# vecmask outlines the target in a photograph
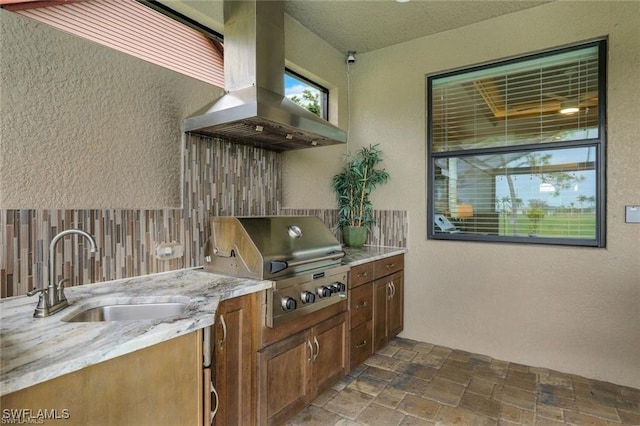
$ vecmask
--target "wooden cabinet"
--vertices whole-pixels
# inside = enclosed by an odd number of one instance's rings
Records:
[[[255,309],[255,294],[245,296],[229,299],[221,302],[217,311],[213,339],[213,381],[218,397],[217,413],[214,419],[214,424],[221,425],[247,425],[255,423],[255,410],[253,394],[255,371],[253,336],[253,316]],[[205,423],[207,418],[207,413],[205,413]]]
[[[375,341],[374,351],[383,347],[403,330],[403,271],[399,271],[386,277],[374,281],[374,343]]]
[[[54,410],[63,418],[46,420],[47,425],[152,425],[166,424],[179,425],[202,425],[202,332],[198,331],[76,371],[2,397],[1,402],[2,409],[30,409],[34,415],[41,409]],[[64,418],[64,409],[69,417]]]
[[[375,278],[374,285],[374,351],[381,349],[383,347],[403,330],[404,300],[404,255],[397,255],[391,257],[379,260],[375,262],[374,271]]]
[[[372,330],[373,324],[372,320],[373,316],[373,289],[372,282],[374,278],[374,261],[354,267],[350,272],[349,289],[350,349],[350,370],[365,361],[373,352],[373,338]]]
[[[343,312],[295,334],[267,346],[258,352],[258,388],[257,392],[258,424],[280,424],[302,409],[318,395],[331,386],[346,374],[347,365],[345,344],[346,340],[346,314]]]
[[[404,255],[402,254],[355,266],[351,269],[349,282],[350,356],[350,369],[355,368],[377,350],[383,347],[403,330],[404,300]]]

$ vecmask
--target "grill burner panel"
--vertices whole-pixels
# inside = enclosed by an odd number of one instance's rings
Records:
[[[349,266],[341,266],[318,273],[311,272],[278,281],[275,289],[269,290],[267,296],[267,305],[266,326],[275,327],[284,322],[296,319],[347,299],[347,292],[346,288]]]

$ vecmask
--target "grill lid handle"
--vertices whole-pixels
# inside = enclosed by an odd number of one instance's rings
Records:
[[[296,261],[292,262],[280,261],[270,261],[270,273],[273,274],[277,273],[288,268],[326,260],[337,260],[345,256],[347,254],[343,251],[337,251],[325,256],[315,258]]]

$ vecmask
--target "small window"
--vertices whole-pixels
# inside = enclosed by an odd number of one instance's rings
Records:
[[[428,103],[428,164],[428,238],[441,239],[538,243],[604,247],[605,199],[604,177],[606,41],[593,43],[466,70],[427,77]]]
[[[286,68],[285,73],[285,96],[294,102],[324,119],[328,120],[328,89],[325,88],[302,76]]]

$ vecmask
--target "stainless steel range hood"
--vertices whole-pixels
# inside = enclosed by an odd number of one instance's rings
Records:
[[[282,1],[244,1],[228,0],[224,2],[225,95],[184,121],[184,131],[200,134],[225,137],[239,143],[277,151],[282,151],[346,143],[347,133],[284,97],[284,10]]]

